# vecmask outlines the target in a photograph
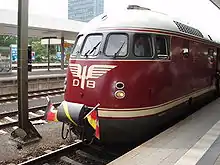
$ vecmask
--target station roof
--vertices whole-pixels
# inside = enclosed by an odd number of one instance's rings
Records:
[[[214,5],[220,9],[220,0],[210,0]]]
[[[59,38],[63,37],[68,40],[74,40],[79,31],[81,30],[86,23],[72,20],[55,18],[37,15],[31,14],[29,14],[29,28],[28,32],[29,37],[55,37]],[[0,15],[3,17],[0,17],[0,35],[17,35],[17,11],[7,10],[3,9],[0,9]]]

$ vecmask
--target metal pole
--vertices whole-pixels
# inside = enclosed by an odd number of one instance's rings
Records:
[[[48,38],[48,72],[50,69],[50,38]]]
[[[64,37],[61,37],[61,69],[64,70]]]
[[[18,31],[17,29],[18,37],[18,65],[17,70],[18,92],[18,124],[19,128],[18,128],[11,133],[13,140],[17,140],[21,143],[27,143],[32,142],[41,138],[40,134],[37,131],[28,119],[29,114],[28,113],[28,4],[29,0],[19,0],[18,3]]]
[[[28,0],[19,0],[18,13],[18,65],[17,69],[18,87],[18,107],[19,123],[19,127],[23,129],[24,130],[26,130],[27,125],[28,121],[28,55],[28,50],[27,52],[28,46]]]

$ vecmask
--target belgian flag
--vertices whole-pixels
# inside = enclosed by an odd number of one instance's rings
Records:
[[[57,121],[55,122],[59,121],[57,119],[57,110],[55,110],[55,108],[52,103],[50,99],[48,98],[50,97],[46,97],[48,102],[45,113],[44,118],[46,121]]]
[[[88,122],[93,128],[95,131],[95,137],[99,139],[100,139],[100,133],[99,126],[98,113],[97,109],[100,104],[98,104],[83,118],[87,118]]]

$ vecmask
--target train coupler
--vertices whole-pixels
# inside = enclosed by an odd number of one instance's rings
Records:
[[[53,106],[49,100],[45,115],[45,119],[48,121],[58,121],[63,122],[62,131],[61,135],[63,139],[66,139],[71,132],[72,132],[82,140],[87,139],[87,140],[92,138],[93,137],[95,132],[95,138],[96,136],[99,140],[99,130],[98,115],[97,110],[100,104],[97,104],[94,108],[90,108],[86,106],[83,104],[74,103],[65,101],[62,102],[60,106],[58,106],[56,110]],[[66,131],[64,131],[65,129],[65,125],[67,125]]]

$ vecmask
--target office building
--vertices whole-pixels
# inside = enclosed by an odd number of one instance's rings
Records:
[[[104,0],[68,0],[68,18],[74,20],[80,21],[87,22],[94,18],[94,17],[99,15],[103,13],[104,9]]]

